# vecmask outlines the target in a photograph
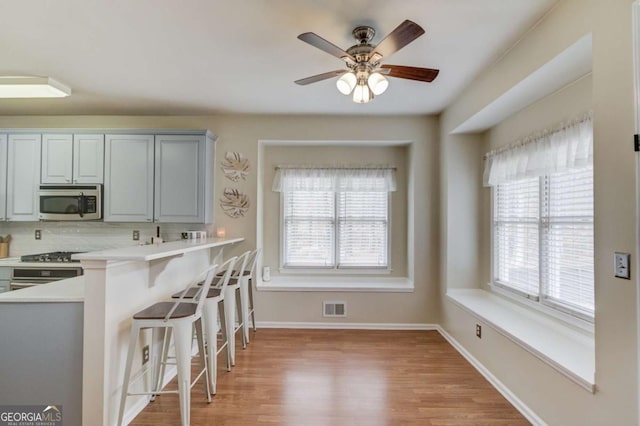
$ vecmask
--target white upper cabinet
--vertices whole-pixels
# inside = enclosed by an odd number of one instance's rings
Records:
[[[37,193],[40,180],[41,162],[41,134],[10,134],[8,138],[7,177],[7,219],[11,221],[38,221]]]
[[[104,135],[92,134],[85,135],[81,134],[74,134],[73,141],[73,182],[85,184],[99,184],[103,183],[104,169]]]
[[[105,135],[104,221],[119,222],[153,222],[154,139],[154,135]]]
[[[42,137],[42,162],[41,183],[48,183],[68,184],[72,182],[72,166],[73,138],[71,134],[44,134]]]
[[[0,220],[6,220],[6,210],[7,188],[7,174],[3,172],[7,170],[7,134],[0,134],[0,171],[2,171],[0,174]]]
[[[42,139],[42,174],[41,183],[52,184],[90,183],[94,184],[103,182],[104,148],[104,135],[99,135],[43,134]]]
[[[213,169],[214,141],[202,135],[155,135],[155,196],[154,221],[159,222],[188,223],[212,223],[212,207],[207,196],[207,192],[213,192],[213,180],[207,181],[207,170]]]

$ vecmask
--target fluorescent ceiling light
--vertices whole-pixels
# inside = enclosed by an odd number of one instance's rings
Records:
[[[71,95],[71,89],[67,86],[49,77],[35,77],[13,76],[0,77],[0,98],[37,98],[64,97]]]

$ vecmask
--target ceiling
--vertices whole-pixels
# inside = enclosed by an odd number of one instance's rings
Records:
[[[263,0],[240,1],[236,0],[16,0],[2,2],[0,9],[0,75],[37,75],[53,77],[72,88],[72,96],[61,99],[0,100],[0,115],[47,114],[193,115],[219,113],[327,114],[429,114],[441,112],[486,67],[502,55],[555,4],[556,0]],[[356,25],[372,25],[376,30],[374,45],[405,19],[413,20],[427,30],[424,35],[384,62],[390,64],[437,68],[442,72],[432,84],[390,78],[389,89],[369,104],[356,104],[338,92],[333,79],[306,86],[295,85],[294,80],[345,67],[341,61],[297,39],[297,34],[312,31],[345,49],[355,43],[350,32]]]

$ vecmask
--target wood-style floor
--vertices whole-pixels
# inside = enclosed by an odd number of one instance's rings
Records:
[[[192,388],[191,421],[193,425],[226,425],[233,426],[276,425],[308,426],[319,425],[344,426],[411,425],[522,425],[529,424],[437,331],[303,330],[260,329],[251,335],[252,340],[245,351],[237,344],[236,366],[229,373],[219,361],[217,396],[207,405],[200,383]],[[134,420],[133,425],[180,425],[177,395],[161,395]],[[175,381],[169,387],[177,388]]]

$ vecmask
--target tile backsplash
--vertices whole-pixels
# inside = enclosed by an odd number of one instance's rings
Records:
[[[90,222],[0,222],[0,236],[4,237],[10,233],[12,237],[9,247],[9,256],[14,257],[29,254],[42,253],[54,251],[73,251],[82,252],[144,244],[150,242],[151,238],[156,235],[156,227],[160,225],[160,235],[166,241],[173,241],[181,238],[181,232],[189,230],[207,231],[209,235],[213,235],[213,225],[189,224],[120,223]],[[134,241],[132,236],[134,230],[138,230],[140,234],[140,241]],[[36,240],[34,236],[36,230],[41,230],[41,240]]]

